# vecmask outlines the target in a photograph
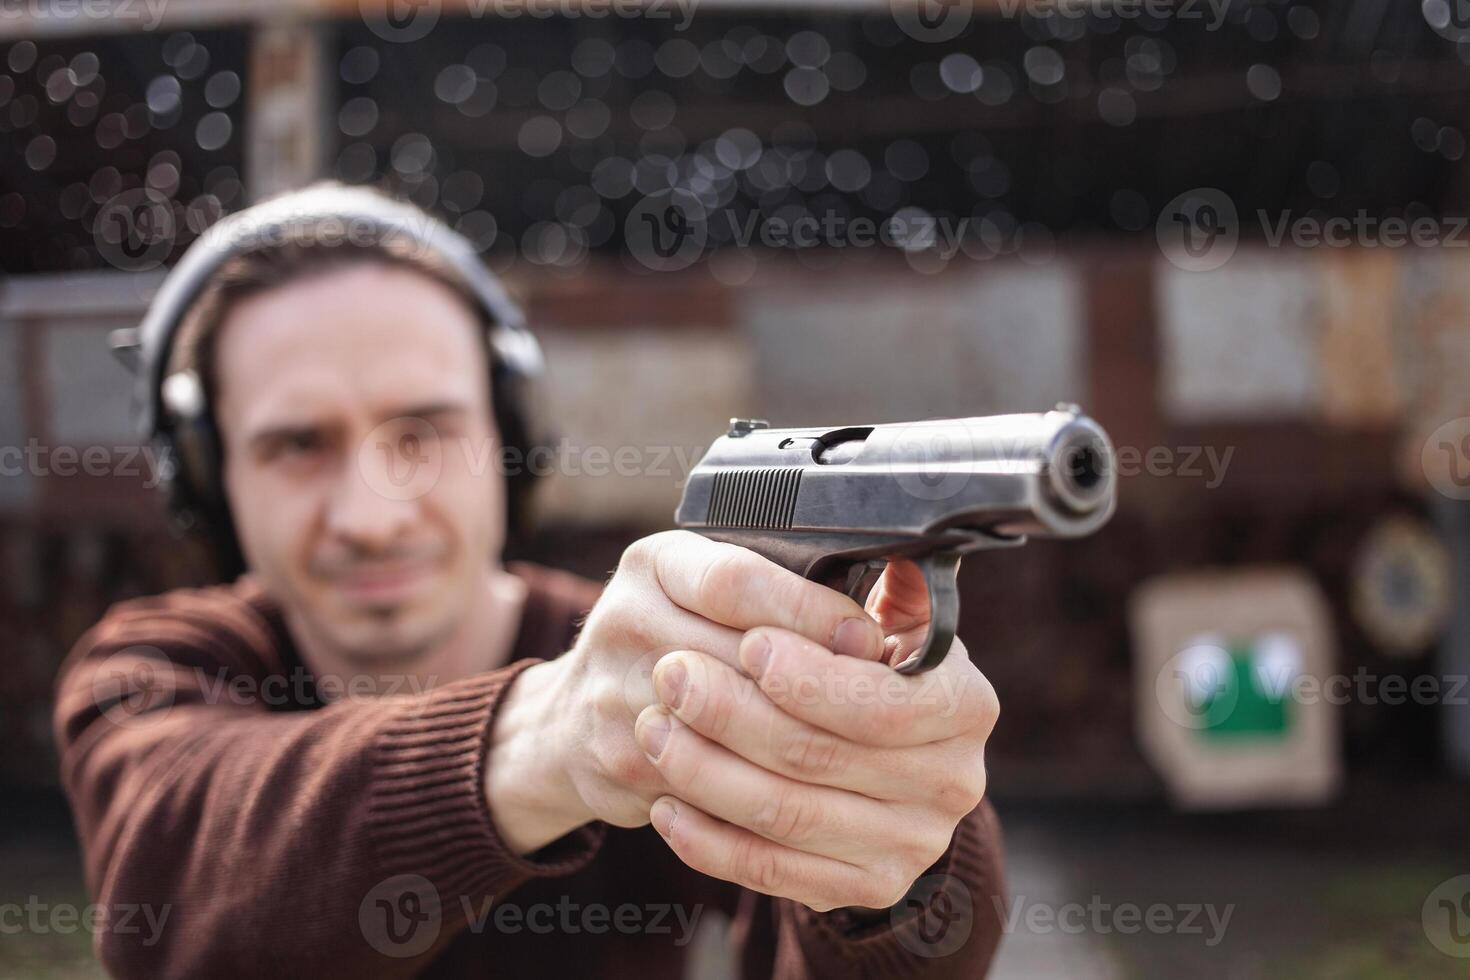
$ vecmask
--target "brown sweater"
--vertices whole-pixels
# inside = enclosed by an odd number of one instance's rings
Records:
[[[530,588],[511,663],[503,668],[433,688],[323,704],[275,605],[252,580],[119,603],[78,642],[59,677],[55,721],[65,783],[82,843],[89,889],[112,917],[97,931],[96,952],[111,974],[132,977],[626,976],[647,980],[684,974],[693,928],[718,910],[732,919],[730,935],[743,977],[801,978],[871,976],[976,977],[984,975],[999,940],[1003,879],[999,827],[987,803],[960,823],[948,854],[933,868],[970,895],[974,918],[968,941],[954,953],[932,935],[935,919],[863,924],[748,891],[687,869],[651,828],[623,829],[592,823],[526,858],[512,853],[497,835],[482,787],[485,741],[503,692],[523,668],[566,651],[598,591],[593,582],[534,565],[512,564]]]

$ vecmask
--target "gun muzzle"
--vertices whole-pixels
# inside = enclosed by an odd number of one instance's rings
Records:
[[[1078,413],[1078,417],[1064,424],[1055,436],[1045,464],[1048,481],[1047,492],[1057,506],[1078,515],[1088,515],[1108,505],[1111,498],[1112,450],[1104,433],[1094,422]]]

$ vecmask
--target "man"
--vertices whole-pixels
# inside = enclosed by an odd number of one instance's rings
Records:
[[[195,496],[216,485],[215,522],[248,570],[230,584],[121,603],[79,641],[60,677],[55,725],[92,891],[107,914],[96,948],[107,969],[124,976],[678,975],[689,968],[690,936],[706,912],[724,911],[745,976],[983,976],[999,939],[1002,877],[998,828],[984,795],[983,747],[999,713],[993,691],[959,644],[932,674],[906,679],[890,669],[924,638],[928,605],[915,567],[891,565],[864,607],[748,552],[685,532],[658,533],[629,547],[606,587],[499,557],[518,494],[487,457],[525,435],[496,385],[509,374],[465,265],[446,260],[452,233],[420,213],[423,235],[346,237],[326,201],[372,216],[366,192],[317,187],[273,202],[272,234],[231,247],[191,300],[167,359],[164,399],[211,430],[215,485],[198,471],[209,452],[184,454]],[[158,929],[122,929],[119,909],[143,909]]]

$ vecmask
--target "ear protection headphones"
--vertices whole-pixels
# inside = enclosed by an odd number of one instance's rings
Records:
[[[370,189],[327,183],[284,194],[221,219],[192,244],[161,285],[139,327],[114,331],[110,345],[137,373],[135,400],[140,435],[156,445],[164,464],[163,481],[172,514],[180,527],[204,532],[227,581],[245,569],[220,477],[222,458],[218,432],[201,379],[192,371],[168,372],[177,334],[189,311],[216,272],[231,258],[269,249],[290,239],[292,229],[305,229],[329,247],[331,239],[399,243],[441,258],[478,305],[485,320],[492,368],[491,393],[503,443],[520,451],[522,460],[551,441],[535,423],[530,390],[543,373],[542,351],[523,315],[465,237],[413,205],[397,202]],[[512,527],[519,502],[534,475],[524,464],[509,478]]]

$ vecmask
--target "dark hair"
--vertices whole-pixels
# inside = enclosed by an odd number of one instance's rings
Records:
[[[170,357],[167,374],[188,370],[197,375],[211,413],[217,402],[219,372],[217,361],[218,335],[230,312],[245,300],[299,281],[364,264],[376,263],[411,270],[448,288],[476,314],[490,367],[490,401],[502,444],[511,453],[510,462],[526,460],[530,439],[513,379],[488,342],[489,314],[446,259],[402,236],[386,236],[364,241],[319,235],[314,225],[294,226],[288,234],[264,247],[231,258],[214,273],[184,317]],[[227,578],[245,570],[222,482],[216,479],[218,500],[205,502],[214,514],[205,516],[205,523],[222,525],[211,529],[219,545],[217,558]],[[529,466],[510,466],[506,477],[507,540],[518,541],[529,529],[529,502],[534,480]],[[217,478],[223,459],[207,460]],[[216,425],[215,456],[221,455],[223,446]]]

